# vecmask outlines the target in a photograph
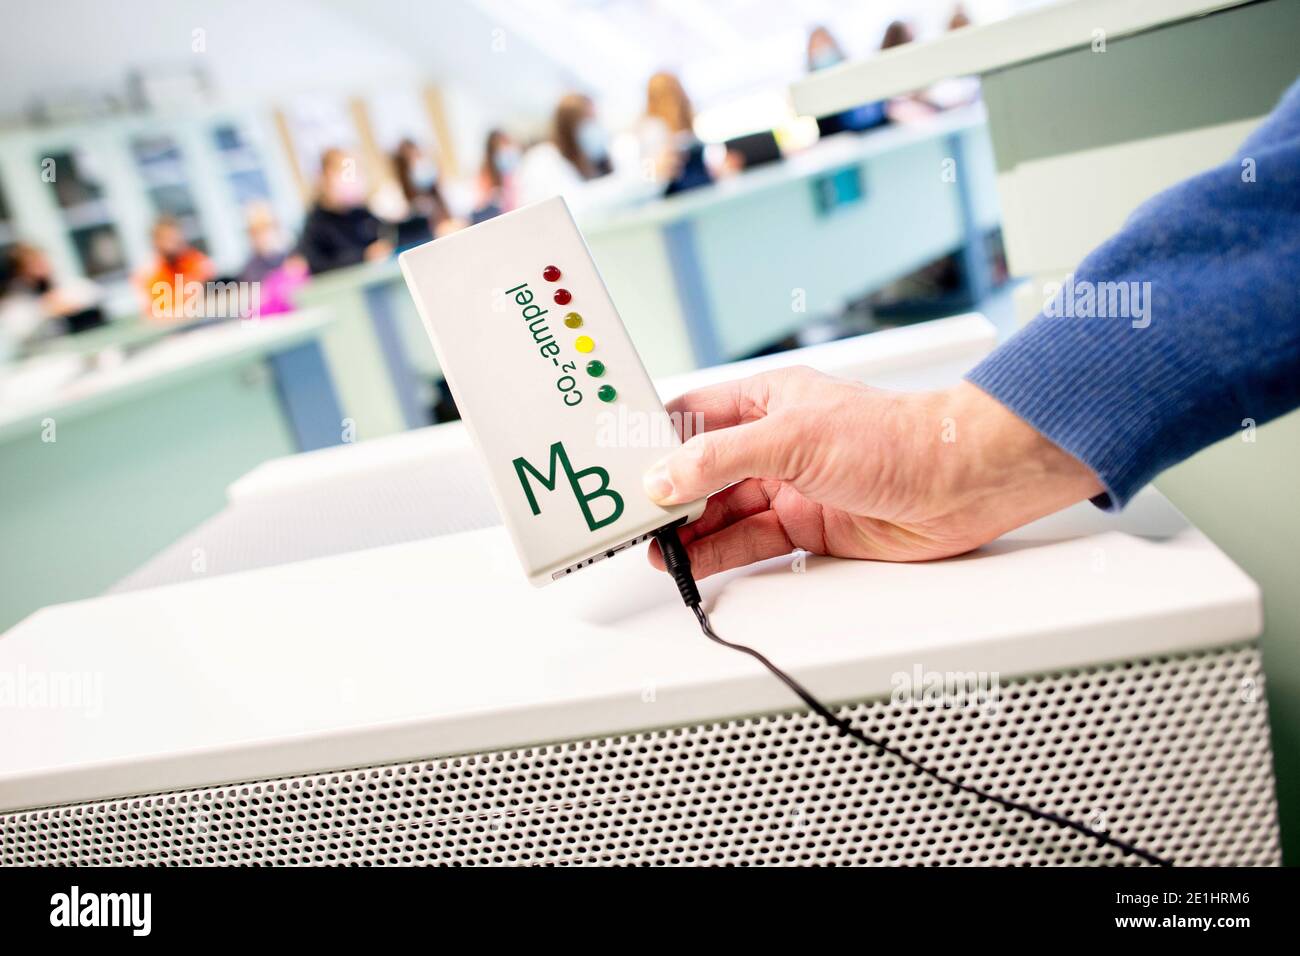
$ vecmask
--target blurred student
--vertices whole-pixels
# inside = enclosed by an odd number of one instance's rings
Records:
[[[846,131],[862,131],[883,125],[887,120],[884,103],[874,102],[818,119],[819,134],[823,137]],[[806,53],[806,64],[808,72],[815,72],[836,66],[846,59],[839,43],[825,26],[816,26],[809,32]]]
[[[894,20],[888,24],[882,37],[880,49],[884,51],[914,42],[915,34],[910,24],[902,20]]]
[[[248,240],[252,253],[238,276],[239,282],[260,284],[256,300],[259,304],[258,315],[265,316],[285,313],[293,310],[293,294],[308,278],[309,268],[305,258],[299,253],[291,251],[278,221],[269,206],[264,203],[255,203],[248,207],[246,214]]]
[[[937,82],[930,87],[925,96],[927,102],[941,110],[952,109],[972,104],[978,101],[981,95],[979,79],[974,76],[948,78]],[[949,32],[970,26],[972,22],[962,3],[957,3],[953,9],[946,28]]]
[[[806,65],[808,72],[820,71],[837,65],[846,59],[842,48],[832,33],[824,26],[818,25],[811,30],[807,39],[806,54]]]
[[[925,119],[935,114],[937,108],[927,100],[923,94],[918,92],[905,94],[890,99],[885,107],[886,115],[891,122],[907,123]],[[913,29],[906,21],[895,20],[888,25],[883,35],[880,50],[884,52],[914,42],[915,36]]]
[[[321,172],[316,199],[304,222],[299,247],[313,274],[388,257],[393,251],[393,244],[382,236],[384,223],[366,207],[365,183],[353,157],[344,150],[332,147],[322,155]]]
[[[648,82],[646,112],[638,127],[641,162],[648,176],[664,184],[664,193],[668,195],[709,184],[721,170],[721,163],[716,171],[708,163],[704,144],[695,136],[693,107],[679,79],[671,73],[660,72],[653,75]]]
[[[489,132],[486,140],[484,157],[478,174],[476,206],[471,220],[477,223],[513,209],[517,206],[517,193],[516,174],[521,155],[519,147],[509,133],[501,129],[494,129]]]
[[[3,284],[0,288],[0,356],[5,356],[30,342],[64,333],[76,333],[103,325],[106,320],[101,306],[102,293],[97,284],[79,277],[57,282],[48,257],[39,247],[19,242],[7,251]]]
[[[163,215],[156,220],[151,233],[154,261],[137,276],[137,283],[144,297],[147,316],[168,321],[184,318],[185,303],[195,301],[191,291],[193,283],[205,284],[215,277],[215,269],[207,256],[187,240],[181,222],[173,216]]]
[[[433,236],[440,236],[464,227],[465,223],[453,214],[444,198],[441,186],[443,175],[438,156],[409,138],[401,141],[393,155],[393,166],[404,210],[404,215],[395,215],[390,218],[409,220],[420,218],[426,221]]]
[[[562,194],[571,198],[580,192],[582,185],[610,174],[613,168],[610,157],[608,136],[598,120],[592,99],[582,94],[572,93],[562,98],[556,108],[549,138],[533,146],[522,156],[518,177],[519,202],[523,204]]]

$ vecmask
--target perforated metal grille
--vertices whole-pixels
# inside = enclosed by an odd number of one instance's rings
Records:
[[[0,815],[4,864],[1097,864],[1122,862],[1119,853],[1080,836],[945,788],[892,759],[868,753],[806,713],[778,715],[214,788],[182,791]],[[1262,674],[1254,646],[1077,670],[1003,683],[995,710],[876,700],[842,708],[841,713],[943,770],[1009,797],[1065,814],[1183,864],[1277,864],[1279,848]]]

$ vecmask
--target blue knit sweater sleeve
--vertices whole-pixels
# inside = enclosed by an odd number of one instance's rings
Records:
[[[1261,424],[1300,405],[1300,85],[1298,81],[1231,160],[1153,197],[1133,213],[1120,232],[1089,255],[1059,289],[1045,289],[1043,313],[973,369],[967,378],[1096,472],[1107,491],[1096,503],[1117,510],[1161,471],[1252,422]]]

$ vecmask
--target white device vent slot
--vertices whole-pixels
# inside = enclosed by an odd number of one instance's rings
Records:
[[[804,712],[783,714],[211,788],[196,789],[0,815],[0,864],[946,864],[1111,864],[1132,861],[1088,838],[943,787],[886,755],[870,754]],[[1074,670],[1002,683],[996,707],[949,708],[881,699],[844,707],[840,713],[950,775],[1090,824],[1183,865],[1277,865],[1280,855],[1262,670],[1254,643],[1217,650]]]
[[[642,535],[600,552],[582,561],[555,572],[552,575],[552,580],[556,580],[593,564],[601,560],[612,557],[619,553],[648,540],[653,536],[653,531]]]

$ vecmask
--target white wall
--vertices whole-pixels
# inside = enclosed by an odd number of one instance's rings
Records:
[[[569,70],[520,36],[507,31],[470,0],[411,2],[405,0],[143,0],[47,0],[7,5],[0,14],[0,53],[4,82],[0,87],[0,125],[18,125],[35,97],[79,91],[125,96],[129,72],[144,67],[172,68],[198,62],[209,74],[219,103],[269,106],[321,94],[366,94],[433,81],[442,87],[457,150],[467,168],[476,166],[487,129],[498,124],[527,131],[541,131],[558,96],[578,82]],[[193,50],[196,30],[202,30],[203,52]]]
[[[185,65],[196,61],[206,68],[223,100],[265,100],[300,91],[343,90],[373,86],[386,80],[427,74],[427,65],[388,41],[358,29],[354,23],[313,0],[228,0],[214,4],[193,0],[112,0],[59,0],[47,2],[7,4],[0,21],[0,60],[5,80],[0,86],[0,116],[11,117],[25,109],[35,96],[61,90],[124,92],[127,72],[138,67]],[[205,51],[193,52],[194,30],[204,30]]]
[[[299,94],[362,93],[417,79],[433,80],[443,88],[459,152],[467,165],[475,163],[487,128],[500,124],[524,133],[542,133],[558,96],[573,88],[594,94],[614,127],[631,123],[643,108],[645,81],[654,69],[678,69],[700,108],[723,105],[752,93],[773,92],[781,99],[786,84],[802,73],[805,36],[811,24],[826,23],[836,31],[850,56],[870,55],[887,20],[899,15],[913,20],[923,38],[939,31],[957,0],[880,0],[846,3],[836,0],[731,0],[725,3],[664,0],[440,0],[39,0],[7,4],[0,16],[0,122],[21,113],[35,96],[69,90],[125,92],[127,72],[140,67],[174,67],[198,61],[207,69],[222,103],[280,103]],[[966,9],[979,20],[995,19],[1046,0],[965,0]],[[195,30],[203,30],[204,52],[192,51]]]

